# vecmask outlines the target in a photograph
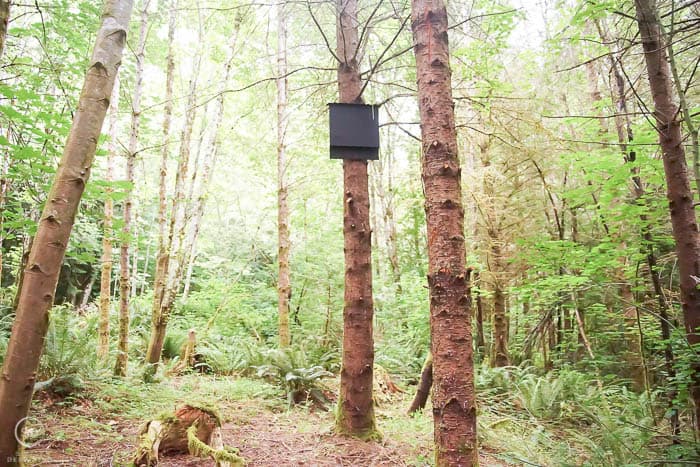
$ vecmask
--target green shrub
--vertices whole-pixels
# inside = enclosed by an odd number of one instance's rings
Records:
[[[313,400],[324,406],[328,402],[322,392],[321,379],[333,375],[320,365],[314,365],[309,363],[307,354],[301,349],[271,349],[264,352],[266,360],[264,364],[257,367],[257,376],[265,378],[284,388],[289,406],[307,399]]]
[[[97,316],[93,314],[82,316],[76,315],[74,310],[67,306],[56,306],[51,309],[48,329],[38,375],[39,380],[49,379],[53,377],[77,374],[93,378],[100,373],[101,367],[96,355]]]

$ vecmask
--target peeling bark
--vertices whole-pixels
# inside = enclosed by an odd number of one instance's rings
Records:
[[[446,8],[442,0],[412,0],[412,26],[417,69],[418,92],[422,139],[422,175],[426,199],[425,204],[428,238],[431,350],[433,358],[433,408],[437,466],[459,465],[468,466],[477,465],[476,411],[471,324],[471,310],[465,266],[464,212],[461,191],[461,172],[458,156],[451,83],[447,26],[448,20]]]
[[[101,25],[98,32],[92,56],[66,145],[38,226],[19,296],[15,319],[0,379],[0,458],[8,465],[19,464],[18,443],[14,433],[15,426],[28,413],[51,308],[62,262],[83,191],[88,180],[103,122],[108,109],[124,46],[133,4],[131,0],[106,0]]]

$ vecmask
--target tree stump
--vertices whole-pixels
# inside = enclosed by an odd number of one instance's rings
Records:
[[[221,419],[216,409],[192,404],[186,404],[178,409],[173,416],[164,416],[146,423],[141,429],[136,454],[132,465],[138,467],[144,466],[149,467],[157,465],[161,456],[165,457],[180,454],[188,454],[198,457],[211,458],[216,461],[218,467],[243,466],[244,462],[235,449],[223,447],[221,431]]]

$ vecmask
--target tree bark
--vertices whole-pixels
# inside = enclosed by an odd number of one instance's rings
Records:
[[[436,466],[456,465],[469,466],[477,465],[477,434],[471,320],[471,310],[465,266],[464,212],[461,191],[461,171],[458,157],[451,84],[447,27],[448,20],[446,8],[442,0],[412,0],[412,26],[417,69],[418,92],[422,140],[422,175],[426,199],[425,204],[428,238],[431,345],[434,384],[433,397],[434,433],[436,448]]]
[[[0,0],[0,56],[1,58],[4,51],[10,15],[10,0]]]
[[[156,257],[156,269],[154,279],[154,295],[152,311],[152,324],[151,337],[146,356],[146,362],[154,364],[159,362],[164,338],[164,325],[161,321],[161,309],[167,284],[167,280],[169,268],[170,244],[168,236],[167,209],[167,165],[170,147],[170,134],[173,109],[173,91],[175,64],[174,55],[174,40],[177,21],[178,0],[171,0],[169,7],[168,48],[166,76],[166,85],[165,108],[163,126],[163,137],[165,142],[161,155],[161,160],[159,186],[159,226],[158,247]]]
[[[287,96],[288,89],[286,43],[287,38],[285,2],[279,2],[277,8],[278,35],[277,48],[277,142],[278,195],[278,281],[277,288],[278,294],[279,344],[282,348],[290,346],[289,316],[290,302],[292,292],[290,276],[290,238],[289,221],[290,215],[288,201],[288,186],[287,175],[288,163],[285,137],[288,123]]]
[[[115,376],[126,376],[128,363],[129,303],[131,292],[131,278],[130,258],[131,232],[133,197],[134,169],[140,128],[141,98],[143,83],[145,52],[145,46],[148,23],[148,7],[151,0],[144,0],[142,5],[138,47],[136,53],[136,70],[132,108],[131,128],[126,167],[126,181],[130,184],[125,201],[123,211],[123,219],[122,242],[120,250],[120,301],[118,346],[114,372]]]
[[[429,353],[426,359],[421,372],[421,377],[414,398],[408,411],[408,414],[412,414],[425,408],[427,401],[433,382],[433,364],[432,355]]]
[[[147,352],[147,361],[152,364],[159,363],[168,322],[174,306],[180,287],[184,270],[185,244],[185,233],[187,229],[187,221],[186,206],[189,200],[186,195],[186,181],[188,177],[191,148],[191,139],[198,108],[196,102],[199,70],[201,65],[203,39],[202,34],[202,26],[200,17],[200,48],[197,53],[192,75],[190,80],[184,125],[182,131],[174,193],[171,209],[170,223],[167,242],[168,255],[164,289],[162,293],[157,313],[153,317],[151,335]]]
[[[481,288],[482,284],[480,277],[480,273],[474,271],[473,276],[474,283],[478,285],[478,289],[475,294],[476,310],[476,319],[477,329],[476,344],[479,355],[482,362],[485,356],[486,348],[484,331],[483,320],[484,322],[483,311],[483,301]]]
[[[4,151],[0,156],[0,286],[2,281],[3,259],[4,223],[4,216],[3,214],[9,185],[9,181],[6,176],[9,170],[10,159],[8,151]],[[0,0],[0,59],[4,50],[10,14],[10,1]],[[9,125],[8,124],[7,135],[8,142],[10,138]]]
[[[88,179],[96,148],[120,63],[133,4],[131,0],[106,0],[102,20],[69,136],[40,220],[19,297],[19,301],[0,381],[0,465],[15,465],[20,462],[15,427],[28,412],[49,318],[49,310],[52,304],[61,266],[81,197]]]
[[[693,173],[697,192],[700,196],[700,130],[695,126],[687,98],[687,90],[683,87],[677,67],[673,45],[674,33],[672,23],[671,28],[671,32],[667,38],[661,22],[659,22],[660,31],[664,36],[664,40],[667,50],[667,55],[669,66],[673,79],[674,88],[678,96],[682,119],[686,127],[691,142],[690,147],[693,163]]]
[[[9,156],[2,154],[0,161],[0,283],[2,279],[3,259],[3,243],[4,237],[3,230],[4,218],[3,213],[8,185],[8,181],[6,177],[7,167],[9,164]],[[0,0],[0,59],[4,50],[10,14],[10,0]]]
[[[492,345],[490,363],[491,367],[504,367],[510,364],[508,349],[508,321],[503,280],[506,271],[502,251],[503,239],[496,199],[495,178],[491,164],[491,158],[489,152],[490,141],[479,144],[483,169],[483,189],[487,204],[482,210],[485,233],[488,241],[487,258],[487,266],[489,282],[493,293],[492,333]]]
[[[654,104],[654,115],[662,153],[673,234],[675,240],[680,280],[680,294],[687,338],[690,346],[700,345],[700,295],[696,278],[700,276],[700,237],[693,204],[693,192],[691,191],[681,132],[681,123],[678,119],[679,109],[673,100],[672,84],[666,48],[664,46],[654,0],[635,0],[636,15],[643,47],[649,83]],[[690,392],[695,406],[696,430],[700,433],[700,362],[695,361],[692,365]]]
[[[104,360],[109,352],[109,321],[111,292],[110,288],[113,262],[113,201],[111,195],[112,189],[108,187],[105,201],[104,212],[101,267],[99,310],[98,341],[97,354],[99,358]],[[118,132],[119,83],[118,77],[115,82],[111,100],[109,129],[110,143],[107,159],[106,181],[110,184],[113,180],[114,159],[118,152],[117,136]]]
[[[373,397],[373,368],[374,356],[373,333],[373,308],[370,211],[367,161],[344,159],[343,163],[344,185],[344,224],[343,228],[345,255],[344,323],[341,379],[336,426],[338,432],[362,438],[372,438],[377,436]],[[359,68],[358,4],[357,0],[337,0],[337,56],[341,61],[338,67],[339,99],[341,103],[361,103],[360,93],[362,86]]]

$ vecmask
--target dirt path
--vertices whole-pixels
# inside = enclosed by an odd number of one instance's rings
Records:
[[[238,446],[242,455],[251,465],[284,467],[291,466],[415,466],[430,465],[429,460],[432,454],[430,445],[421,440],[417,446],[414,444],[420,436],[417,432],[415,440],[397,439],[387,436],[380,442],[365,442],[334,435],[329,431],[330,423],[329,414],[309,414],[300,427],[297,414],[261,414],[243,425],[227,424],[224,428],[224,438],[227,443]],[[484,466],[497,466],[504,465],[483,453],[479,462]]]
[[[333,423],[333,413],[299,406],[287,411],[282,399],[268,392],[261,396],[261,391],[271,391],[270,387],[243,379],[209,379],[202,377],[188,377],[153,386],[106,386],[96,389],[92,399],[79,399],[68,404],[64,401],[38,400],[32,413],[45,430],[44,436],[26,454],[27,465],[56,466],[128,466],[134,453],[139,428],[144,421],[164,412],[170,412],[187,400],[210,400],[218,406],[224,419],[223,432],[225,445],[237,447],[249,466],[430,466],[432,458],[432,422],[429,413],[411,417],[404,413],[409,401],[402,396],[381,403],[376,412],[378,424],[384,436],[382,442],[364,442],[334,435],[331,430]],[[213,462],[182,455],[161,459],[161,465],[169,467],[215,466]],[[483,449],[480,460],[482,466],[499,466],[506,465]]]

